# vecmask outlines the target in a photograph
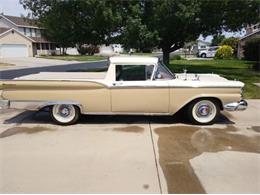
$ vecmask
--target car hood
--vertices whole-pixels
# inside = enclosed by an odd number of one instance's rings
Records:
[[[178,86],[203,87],[237,87],[241,88],[244,87],[244,83],[239,81],[235,81],[229,80],[216,74],[199,74],[191,73],[187,74],[184,73],[180,74],[175,74],[176,77],[177,78],[169,82],[171,86],[173,84]]]

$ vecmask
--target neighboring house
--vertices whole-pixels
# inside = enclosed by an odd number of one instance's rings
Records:
[[[210,45],[212,43],[201,40],[197,40],[197,49],[198,51],[201,50],[207,49]]]
[[[260,36],[260,23],[258,23],[258,24],[250,26],[249,25],[246,29],[246,33],[243,37],[242,36],[239,40],[238,46],[237,57],[240,59],[244,57],[244,52],[243,47],[247,41],[255,37]]]
[[[43,33],[44,29],[37,26],[36,21],[21,17],[11,16],[0,14],[0,57],[26,57],[38,55],[43,54],[47,55],[56,52],[56,48],[55,43],[51,42],[47,40],[43,37]]]

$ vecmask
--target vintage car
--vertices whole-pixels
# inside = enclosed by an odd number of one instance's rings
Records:
[[[244,86],[242,82],[228,80],[215,74],[187,74],[186,72],[179,74],[174,74],[156,57],[147,57],[127,56],[125,57],[112,57],[109,59],[107,72],[73,72],[59,73],[43,72],[17,78],[13,80],[0,80],[0,107],[30,110],[39,110],[48,107],[55,122],[62,125],[74,124],[79,118],[80,114],[109,115],[172,115],[180,110],[184,110],[186,114],[182,117],[188,117],[192,123],[204,125],[214,123],[222,110],[234,111],[247,109],[247,102],[241,99],[241,93]]]

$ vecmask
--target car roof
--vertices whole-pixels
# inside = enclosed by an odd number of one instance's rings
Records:
[[[159,60],[158,57],[142,56],[113,56],[115,57],[110,57],[109,59],[110,63],[115,64],[131,64],[129,65],[134,64],[154,64],[158,63]]]

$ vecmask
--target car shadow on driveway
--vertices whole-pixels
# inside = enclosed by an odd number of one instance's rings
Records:
[[[179,124],[179,123],[183,124],[192,125],[188,120],[186,115],[182,113],[177,113],[172,116],[154,116],[132,115],[113,115],[115,116],[107,115],[82,115],[77,123],[78,124],[142,124],[146,123],[163,124]],[[4,121],[4,124],[11,124],[15,123],[22,124],[55,124],[52,120],[49,112],[43,111],[34,112],[32,111],[26,111]],[[236,124],[224,115],[221,114],[216,124],[223,124],[225,125]]]

